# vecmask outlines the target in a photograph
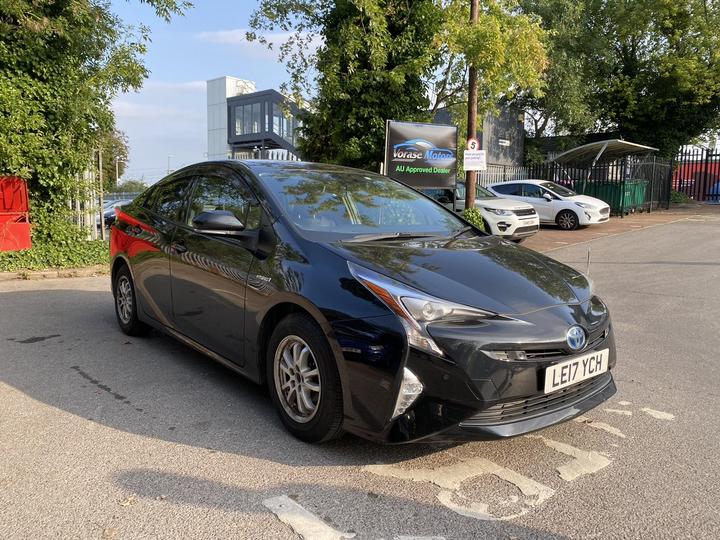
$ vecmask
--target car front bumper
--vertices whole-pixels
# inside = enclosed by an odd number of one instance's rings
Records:
[[[579,225],[589,225],[603,223],[608,221],[610,216],[610,208],[609,207],[602,209],[592,209],[578,208]]]
[[[499,216],[482,209],[481,212],[485,221],[489,226],[491,234],[512,240],[524,238],[531,236],[537,233],[539,229],[539,219],[537,215],[529,216],[519,216],[515,215],[505,216]]]
[[[617,391],[610,371],[616,363],[615,341],[609,316],[593,316],[588,302],[578,305],[558,306],[530,314],[517,323],[495,321],[472,326],[434,326],[430,333],[446,355],[441,358],[410,347],[403,364],[424,384],[423,392],[408,410],[396,419],[390,419],[394,398],[387,401],[383,417],[369,422],[359,422],[357,417],[347,422],[347,430],[369,439],[392,444],[426,441],[451,441],[484,440],[518,436],[571,419],[595,407],[612,396]],[[544,393],[545,372],[548,367],[588,353],[605,349],[609,351],[608,372],[548,394]],[[368,403],[377,404],[383,393],[377,389],[389,386],[384,381],[371,378],[366,368],[353,379],[364,384],[362,392],[351,397],[360,416],[370,411]],[[587,329],[589,345],[580,352],[570,355],[565,338],[567,329],[574,324],[579,324]],[[483,351],[525,351],[528,359],[509,361],[495,359]],[[399,389],[399,375],[389,392],[396,397]],[[373,396],[366,395],[372,387]]]

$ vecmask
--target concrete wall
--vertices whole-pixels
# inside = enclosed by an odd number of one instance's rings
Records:
[[[231,151],[228,142],[227,98],[257,91],[254,82],[226,76],[207,81],[207,125],[208,143],[207,156],[208,160],[221,159],[227,159]]]

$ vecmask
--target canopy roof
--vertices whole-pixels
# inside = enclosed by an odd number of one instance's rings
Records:
[[[636,154],[644,154],[657,151],[659,149],[634,143],[619,139],[610,139],[608,140],[594,142],[577,147],[562,153],[554,158],[547,161],[563,164],[571,164],[575,166],[582,167],[594,165],[597,161],[613,161],[626,156]]]

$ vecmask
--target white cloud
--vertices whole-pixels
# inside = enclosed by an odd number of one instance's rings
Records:
[[[267,42],[273,46],[270,50],[267,45],[258,41],[248,41],[246,35],[249,29],[241,28],[238,29],[207,31],[200,32],[194,36],[198,39],[207,42],[233,46],[244,54],[256,58],[277,59],[279,47],[287,42],[296,34],[289,32],[278,32],[265,34],[264,37]],[[309,45],[305,48],[307,53],[311,53],[322,45],[322,37],[316,35],[311,38]],[[309,35],[307,34],[301,34],[302,39]]]

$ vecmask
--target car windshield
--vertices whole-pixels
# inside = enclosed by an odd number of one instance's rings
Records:
[[[492,198],[496,198],[497,196],[482,186],[476,185],[476,198],[487,199]],[[457,183],[457,195],[458,199],[464,200],[466,196],[466,192],[465,183]]]
[[[260,173],[259,177],[286,216],[300,229],[313,234],[317,239],[330,240],[346,239],[363,235],[378,235],[399,233],[405,236],[430,236],[449,237],[466,227],[453,213],[408,187],[387,177],[371,173],[338,170],[332,171],[299,169]]]
[[[545,182],[540,185],[553,193],[560,196],[565,197],[569,197],[577,195],[577,193],[569,189],[557,184],[553,182]]]

